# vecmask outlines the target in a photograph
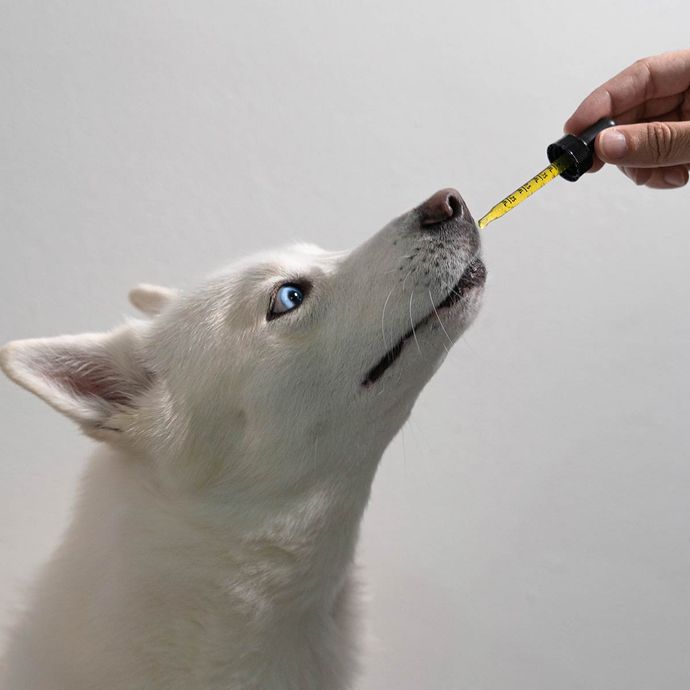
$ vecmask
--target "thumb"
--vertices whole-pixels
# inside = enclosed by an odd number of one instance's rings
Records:
[[[607,129],[600,133],[595,142],[595,150],[601,160],[621,166],[644,167],[659,167],[690,163],[690,120],[679,122],[653,122],[628,125]]]

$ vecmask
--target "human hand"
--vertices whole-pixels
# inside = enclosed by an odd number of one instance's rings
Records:
[[[614,118],[619,126],[605,130],[599,134],[595,142],[597,159],[591,171],[599,170],[605,162],[613,164],[637,184],[659,189],[678,188],[688,183],[690,164],[690,49],[683,49],[639,60],[596,89],[584,100],[565,124],[564,131],[577,134],[602,117]]]

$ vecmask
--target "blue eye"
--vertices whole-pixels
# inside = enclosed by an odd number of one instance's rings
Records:
[[[274,296],[269,312],[268,319],[273,318],[295,309],[301,305],[304,299],[305,291],[299,286],[292,284],[286,284],[279,287]]]

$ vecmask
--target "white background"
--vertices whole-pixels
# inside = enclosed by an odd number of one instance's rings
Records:
[[[456,185],[477,217],[545,164],[545,146],[560,135],[562,123],[588,91],[640,56],[690,45],[690,2],[463,2],[140,2],[0,0],[0,298],[0,340],[109,329],[127,313],[126,290],[140,280],[182,286],[233,257],[304,239],[335,250],[358,244],[391,218],[443,186]],[[612,168],[573,184],[559,180],[483,233],[489,276],[484,312],[422,395],[411,419],[385,455],[364,522],[360,555],[370,599],[366,607],[372,633],[360,690],[437,690],[677,690],[690,685],[690,190],[658,192],[637,188]],[[6,624],[24,586],[64,530],[77,479],[91,446],[69,422],[4,379],[0,381],[0,623]]]

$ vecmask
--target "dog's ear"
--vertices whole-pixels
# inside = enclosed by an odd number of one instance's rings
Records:
[[[146,284],[140,284],[132,289],[129,293],[129,299],[132,305],[134,306],[147,316],[152,317],[158,314],[169,304],[176,298],[177,294],[175,290],[164,287]]]
[[[138,334],[132,326],[125,326],[109,333],[94,334],[14,341],[0,349],[0,366],[11,379],[43,399],[56,409],[79,423],[87,434],[98,438],[124,430],[128,416],[137,407],[137,398],[153,384],[153,376],[141,362]]]

